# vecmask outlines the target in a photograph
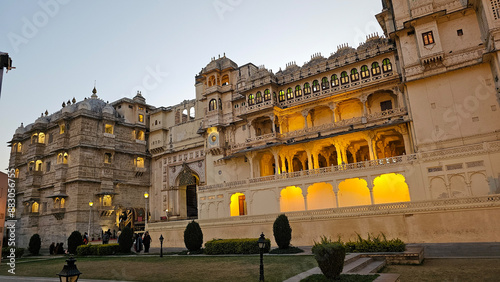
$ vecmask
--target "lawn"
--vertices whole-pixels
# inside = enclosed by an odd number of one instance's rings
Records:
[[[381,273],[396,273],[401,274],[400,281],[411,282],[438,281],[500,281],[500,259],[425,259],[422,265],[392,265],[386,266]]]
[[[259,256],[184,256],[152,257],[142,256],[138,257],[95,257],[77,258],[76,266],[83,273],[80,277],[84,279],[104,279],[134,281],[242,281],[257,281],[259,276]],[[313,256],[282,256],[264,256],[265,281],[281,281],[317,266]],[[62,268],[66,258],[61,258],[48,260],[21,262],[28,259],[19,260],[16,266],[16,276],[55,277]],[[11,275],[7,272],[8,266],[3,263],[0,266],[0,275]]]

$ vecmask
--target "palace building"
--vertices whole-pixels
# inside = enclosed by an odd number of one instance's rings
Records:
[[[147,226],[153,238],[163,235],[171,246],[183,246],[183,232],[188,220],[198,219],[207,240],[218,238],[257,237],[262,230],[271,238],[272,223],[278,214],[287,213],[294,231],[292,244],[310,245],[322,235],[349,237],[356,233],[384,233],[390,237],[399,237],[408,242],[450,242],[499,241],[500,228],[491,225],[500,214],[500,157],[499,52],[496,48],[500,18],[500,4],[495,1],[384,1],[383,10],[376,17],[385,35],[372,34],[356,48],[343,44],[328,56],[317,53],[301,66],[291,62],[277,72],[249,63],[240,66],[225,55],[214,58],[195,77],[196,98],[173,106],[161,107],[148,106],[140,94],[132,99],[125,98],[109,104],[93,96],[83,101],[70,103],[54,114],[42,116],[32,124],[18,129],[11,142],[12,150],[10,166],[18,171],[18,210],[24,240],[33,234],[67,237],[75,228],[84,232],[89,224],[89,200],[96,203],[93,228],[99,232],[127,225],[143,231],[145,218],[143,192],[149,192]]]

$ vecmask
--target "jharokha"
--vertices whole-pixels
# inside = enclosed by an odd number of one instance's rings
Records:
[[[356,48],[341,44],[329,57],[316,53],[302,67],[293,62],[277,72],[249,63],[240,66],[224,55],[212,59],[195,78],[196,98],[172,106],[158,107],[147,104],[141,94],[109,103],[99,99],[95,87],[91,96],[81,101],[67,100],[57,112],[44,114],[32,123],[18,128],[11,141],[10,168],[15,168],[17,183],[18,244],[25,247],[33,233],[39,233],[45,245],[65,241],[72,231],[88,232],[96,240],[109,228],[115,234],[124,226],[151,231],[153,246],[160,245],[157,239],[162,233],[167,246],[183,246],[183,231],[189,220],[196,219],[201,225],[205,239],[258,237],[261,232],[272,238],[272,223],[278,214],[287,213],[293,230],[292,245],[310,245],[322,235],[349,239],[357,233],[383,233],[388,237],[398,237],[407,242],[500,242],[500,184],[500,114],[499,95],[500,51],[496,49],[500,36],[500,1],[455,1],[451,0],[419,1],[383,0],[383,11],[376,15],[385,35],[372,34]]]

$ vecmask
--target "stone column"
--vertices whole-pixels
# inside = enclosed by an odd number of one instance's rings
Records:
[[[333,181],[332,184],[334,195],[335,193],[336,208],[339,208],[338,191],[339,193],[338,183],[337,181]]]
[[[276,134],[275,119],[275,115],[273,114],[269,116],[272,124],[272,130],[273,134],[277,135]]]
[[[319,168],[319,153],[315,152],[317,153],[313,153],[314,157],[314,169],[315,169]]]
[[[255,153],[254,152],[250,152],[246,154],[246,156],[249,162],[250,168],[250,178],[254,178],[254,173],[253,160],[255,156]]]
[[[365,96],[360,97],[359,99],[363,105],[363,116],[366,117],[367,115],[367,105],[366,107],[367,97]]]
[[[282,173],[286,173],[288,172],[286,166],[285,157],[283,153],[280,157],[281,157],[282,162],[282,166],[281,171]]]
[[[308,129],[308,125],[307,118],[309,111],[310,110],[302,110],[301,113],[304,118],[304,120],[305,124],[304,129]]]
[[[279,174],[280,173],[279,160],[279,151],[277,149],[273,148],[272,147],[271,151],[274,157],[275,165],[275,175]]]
[[[288,172],[294,172],[293,165],[293,155],[287,155],[286,157],[288,164]]]
[[[400,86],[397,86],[393,88],[393,90],[397,97],[398,107],[399,108],[404,108],[405,106],[404,96],[399,87]]]
[[[332,124],[336,122],[335,110],[336,110],[337,103],[333,102],[332,102],[328,104],[330,109],[332,112]]]
[[[374,205],[373,187],[373,182],[369,177],[367,180],[366,178],[368,188],[370,192],[371,205]]]
[[[310,170],[313,169],[313,166],[311,154],[311,150],[307,149],[306,148],[306,152],[308,160],[308,168],[306,169]]]
[[[400,124],[396,129],[396,131],[402,135],[405,149],[405,152],[407,155],[412,153],[412,148],[411,150],[410,142],[409,133],[407,129],[406,124]]]
[[[308,209],[307,199],[307,195],[308,193],[307,188],[303,189],[304,188],[301,188],[304,200],[304,203],[305,211],[309,210]],[[305,184],[301,186],[305,187],[307,185]]]

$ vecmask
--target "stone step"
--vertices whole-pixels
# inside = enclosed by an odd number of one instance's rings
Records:
[[[360,274],[364,275],[368,274],[372,274],[376,273],[386,265],[386,260],[373,260],[363,268],[357,271],[356,274]]]
[[[357,273],[357,271],[363,268],[367,265],[373,261],[373,259],[371,258],[359,258],[346,265],[345,263],[342,273],[348,274],[346,273]]]
[[[350,263],[351,263],[359,258],[360,258],[360,254],[356,253],[349,253],[351,254],[347,254],[344,260],[344,266],[345,266]]]

